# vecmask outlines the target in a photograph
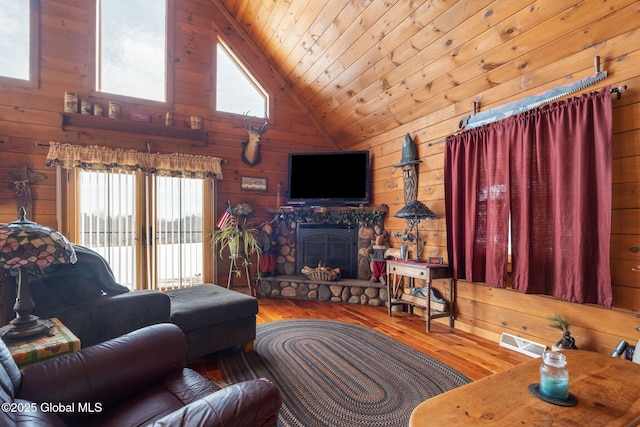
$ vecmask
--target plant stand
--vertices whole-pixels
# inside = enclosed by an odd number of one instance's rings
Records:
[[[256,289],[252,286],[251,281],[248,264],[249,264],[246,256],[242,255],[238,255],[236,256],[230,256],[230,262],[229,273],[228,278],[227,289],[232,289],[233,283],[233,277],[239,269],[243,266],[245,271],[247,283],[248,288],[252,296],[257,297]]]

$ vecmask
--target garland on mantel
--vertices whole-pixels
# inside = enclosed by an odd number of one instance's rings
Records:
[[[382,222],[385,212],[379,211],[343,210],[320,211],[298,210],[281,211],[276,214],[275,220],[279,222],[287,222],[327,224],[340,224],[353,225],[361,223],[368,225],[374,225]]]

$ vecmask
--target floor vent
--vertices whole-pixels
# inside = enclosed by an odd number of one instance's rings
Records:
[[[500,346],[511,349],[529,356],[538,358],[542,356],[543,352],[546,350],[546,346],[535,342],[531,341],[506,333],[502,333],[500,340]]]

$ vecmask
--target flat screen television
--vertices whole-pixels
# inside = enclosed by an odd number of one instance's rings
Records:
[[[288,167],[288,204],[294,204],[312,206],[331,206],[368,204],[370,200],[369,194],[370,178],[370,160],[368,151],[361,151],[328,152],[306,153],[290,153]]]

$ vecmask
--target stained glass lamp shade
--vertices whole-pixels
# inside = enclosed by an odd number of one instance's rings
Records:
[[[416,233],[414,234],[416,249],[414,262],[420,261],[420,255],[422,251],[419,245],[419,241],[422,240],[424,245],[424,240],[420,237],[418,226],[420,221],[424,219],[432,220],[437,218],[437,215],[432,211],[423,203],[417,200],[409,203],[396,213],[394,216],[400,218],[407,219],[409,222],[409,234]]]
[[[29,272],[38,273],[45,267],[53,264],[64,263],[76,263],[76,255],[72,246],[66,238],[57,231],[25,219],[25,210],[21,208],[20,219],[8,224],[0,224],[0,267],[9,271],[12,276],[17,276],[17,295],[14,307],[16,318],[0,329],[0,335],[7,339],[22,339],[46,333],[49,328],[47,324],[31,313],[34,307],[29,287]]]

